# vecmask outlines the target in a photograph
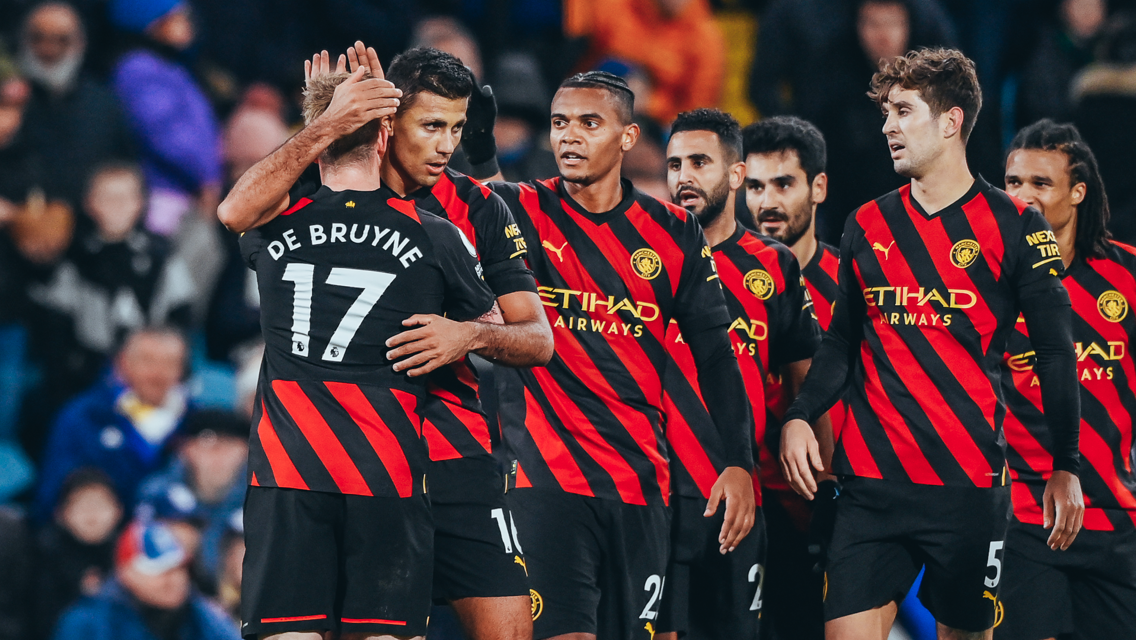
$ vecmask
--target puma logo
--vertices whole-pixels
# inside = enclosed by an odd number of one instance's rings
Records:
[[[655,634],[656,632],[652,623],[651,622],[647,622],[644,627],[650,635],[651,640],[654,640]]]
[[[550,251],[555,253],[558,257],[560,262],[563,262],[562,252],[568,243],[566,242],[559,248],[557,248],[550,243],[550,242],[546,240],[542,242],[542,246]]]
[[[872,249],[883,252],[885,256],[885,259],[888,259],[890,250],[894,247],[895,242],[893,241],[889,246],[885,248],[880,242],[873,243]]]
[[[983,594],[983,598],[985,599],[989,599],[993,601],[997,602],[996,598],[990,591],[986,590]]]
[[[527,577],[528,576],[527,565],[525,560],[519,556],[514,555],[514,564],[521,565]]]

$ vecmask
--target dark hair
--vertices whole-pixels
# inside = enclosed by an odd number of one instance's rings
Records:
[[[62,484],[57,500],[56,505],[61,506],[76,492],[81,489],[92,486],[102,486],[109,490],[117,498],[117,493],[113,482],[106,472],[96,467],[90,466],[85,466],[77,469],[68,474]]]
[[[706,131],[714,133],[718,139],[727,163],[732,164],[742,160],[742,137],[740,125],[733,116],[718,109],[701,108],[679,114],[672,125],[670,136],[686,131]]]
[[[923,48],[892,59],[881,61],[878,72],[873,75],[868,95],[882,107],[888,102],[888,95],[894,86],[917,91],[930,108],[932,115],[936,117],[954,107],[960,107],[964,114],[961,133],[964,144],[968,139],[982,105],[982,97],[974,63],[958,50],[942,48]]]
[[[611,73],[603,71],[589,71],[574,75],[562,82],[558,89],[577,88],[594,88],[606,90],[615,101],[622,124],[628,124],[632,122],[634,111],[634,94],[625,79]]]
[[[1059,124],[1049,119],[1043,119],[1020,130],[1013,139],[1008,153],[1018,150],[1037,150],[1062,152],[1067,159],[1071,184],[1083,183],[1086,187],[1085,197],[1077,207],[1077,221],[1075,251],[1082,256],[1104,258],[1109,247],[1111,235],[1107,228],[1110,215],[1108,199],[1095,157],[1075,126],[1071,124]]]
[[[123,160],[109,160],[95,166],[88,175],[86,180],[84,193],[89,193],[98,179],[110,174],[126,174],[132,176],[138,183],[144,195],[146,194],[147,184],[144,174],[139,164]]]
[[[743,131],[743,151],[746,157],[752,154],[769,154],[793,151],[797,154],[798,160],[810,184],[816,176],[826,171],[827,152],[825,139],[822,134],[813,124],[795,116],[778,116],[763,120],[745,127]]]
[[[429,47],[417,47],[399,54],[391,61],[385,77],[403,92],[399,108],[400,112],[411,106],[419,93],[428,92],[447,99],[456,100],[467,98],[471,95],[475,85],[474,75],[458,58],[448,53]]]

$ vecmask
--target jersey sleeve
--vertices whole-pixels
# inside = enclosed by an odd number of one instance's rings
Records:
[[[730,318],[712,254],[699,225],[692,215],[688,215],[685,222],[683,247],[685,258],[675,298],[674,317],[684,335],[696,333],[711,327],[730,325]]]
[[[795,257],[789,254],[788,259],[782,260],[782,270],[785,281],[785,286],[778,296],[776,314],[777,327],[771,332],[770,349],[770,368],[774,371],[787,364],[812,358],[821,340],[822,334],[814,311],[812,299],[809,295]]]
[[[457,321],[465,321],[479,318],[492,309],[496,297],[484,280],[481,266],[477,259],[475,250],[463,233],[450,222],[423,211],[419,211],[423,224],[430,236],[434,247],[435,259],[444,279],[444,294],[443,309],[447,317]]]
[[[1064,276],[1064,267],[1054,233],[1042,214],[1032,207],[1028,207],[1022,214],[1023,230],[1016,247],[1016,263],[1012,274],[1014,287],[1019,303],[1037,294],[1063,287],[1061,280]]]
[[[521,291],[537,292],[536,284],[532,273],[525,264],[528,246],[507,204],[499,195],[491,191],[485,197],[471,204],[471,209],[477,208],[476,212],[471,210],[470,219],[474,226],[485,279],[491,290],[499,296]]]
[[[240,235],[238,242],[242,258],[247,266],[255,272],[257,268],[257,260],[260,254],[264,249],[266,244],[262,226],[246,231]]]

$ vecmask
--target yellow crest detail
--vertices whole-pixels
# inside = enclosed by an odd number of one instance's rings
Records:
[[[1121,321],[1126,317],[1128,310],[1128,303],[1125,297],[1119,292],[1112,289],[1101,294],[1097,301],[1099,313],[1107,320],[1116,323]]]
[[[755,269],[748,272],[744,278],[744,285],[754,296],[762,300],[767,300],[773,295],[775,287],[772,277],[765,271],[761,269]]]
[[[956,243],[952,248],[950,254],[951,261],[956,267],[964,269],[968,267],[974,263],[980,254],[980,246],[977,241],[970,239],[964,239]]]
[[[348,208],[354,208],[357,204],[353,201],[349,201],[344,205]]]
[[[530,588],[531,610],[531,616],[534,621],[539,618],[543,610],[543,601],[541,595],[536,591]]]
[[[649,280],[653,279],[661,273],[662,269],[661,260],[656,252],[648,248],[641,248],[632,254],[630,260],[631,266],[638,276],[644,279]]]

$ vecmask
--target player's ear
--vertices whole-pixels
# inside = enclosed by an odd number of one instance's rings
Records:
[[[811,199],[814,204],[818,204],[824,202],[827,197],[827,174],[823,172],[816,175],[813,180],[811,186]]]
[[[621,141],[621,149],[626,152],[633,148],[636,143],[641,132],[639,125],[635,123],[632,123],[625,126]]]
[[[746,166],[744,162],[737,162],[732,165],[728,171],[729,188],[733,191],[740,189],[744,183],[746,172]]]
[[[377,134],[377,152],[379,156],[385,156],[389,145],[389,138],[393,129],[392,118],[389,116],[381,119]]]
[[[962,108],[955,106],[941,114],[939,119],[943,137],[948,138],[958,135],[961,136],[962,129],[964,121],[964,113]]]
[[[1084,182],[1074,184],[1071,190],[1071,201],[1073,205],[1080,205],[1084,200],[1087,193],[1087,186]]]

